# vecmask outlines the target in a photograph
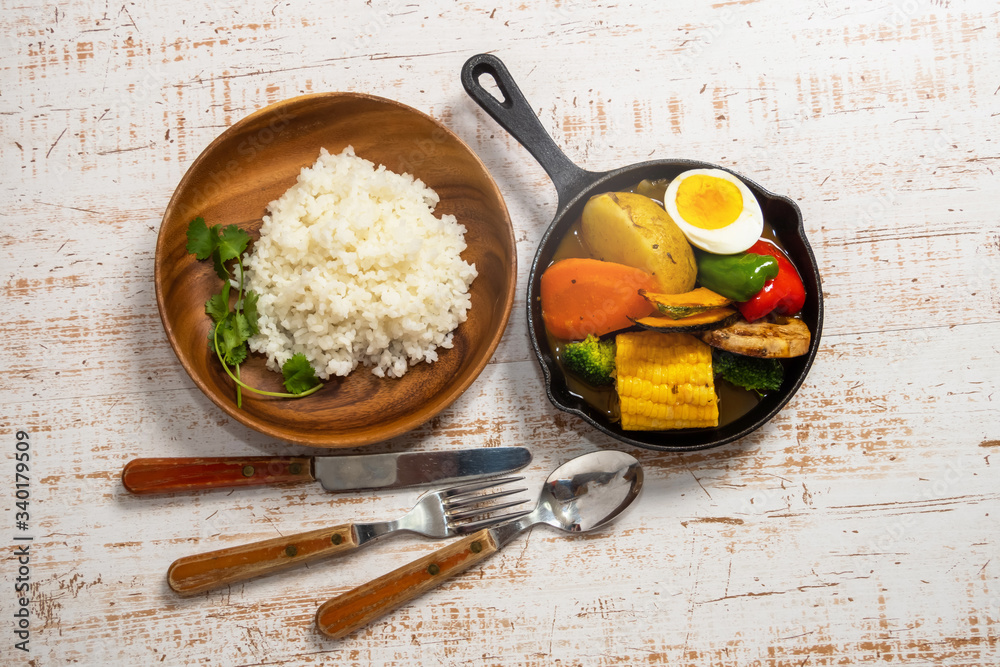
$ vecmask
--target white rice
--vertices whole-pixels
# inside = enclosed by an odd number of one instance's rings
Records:
[[[266,355],[268,367],[275,370],[296,353],[304,353],[321,378],[347,375],[361,363],[379,377],[399,377],[418,361],[435,362],[438,348],[451,348],[453,330],[466,319],[471,304],[468,289],[477,275],[475,266],[461,260],[466,229],[450,215],[433,216],[439,195],[409,174],[397,174],[356,156],[351,146],[336,156],[323,149],[315,165],[302,169],[295,185],[268,206],[259,239],[245,259],[247,288],[259,293],[259,333],[249,340],[250,349]]]

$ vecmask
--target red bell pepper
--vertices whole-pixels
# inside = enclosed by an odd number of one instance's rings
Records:
[[[776,277],[766,282],[761,290],[748,301],[738,304],[738,308],[745,319],[749,322],[757,320],[772,312],[783,315],[794,315],[802,309],[805,301],[805,290],[804,285],[795,267],[784,253],[774,243],[760,238],[747,252],[774,257],[778,261],[779,271]]]

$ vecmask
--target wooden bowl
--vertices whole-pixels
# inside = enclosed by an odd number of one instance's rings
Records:
[[[247,426],[277,438],[318,447],[342,447],[369,444],[397,436],[429,420],[450,405],[480,374],[501,339],[513,302],[516,278],[516,256],[512,225],[503,198],[484,165],[466,144],[439,122],[414,109],[391,100],[356,93],[325,93],[294,98],[257,111],[226,130],[201,153],[181,180],[165,212],[156,245],[155,280],[157,303],[165,332],[181,364],[199,388],[230,416]],[[222,287],[209,262],[199,262],[186,251],[186,230],[191,219],[202,215],[208,224],[237,225],[257,238],[266,206],[293,185],[302,167],[314,164],[322,148],[337,154],[351,144],[357,155],[396,172],[408,172],[435,190],[441,198],[434,215],[452,214],[467,228],[464,259],[475,264],[479,272],[470,289],[472,307],[466,321],[455,330],[453,349],[440,349],[438,362],[413,365],[401,379],[379,379],[362,365],[345,378],[331,378],[319,392],[301,399],[271,398],[244,391],[242,409],[237,407],[235,386],[207,342],[211,324],[203,303]],[[280,374],[266,369],[264,356],[253,354],[240,368],[242,381],[263,390],[282,391]]]

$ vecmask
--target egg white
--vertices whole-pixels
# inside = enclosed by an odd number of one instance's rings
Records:
[[[717,254],[733,254],[746,251],[759,239],[763,230],[763,215],[757,199],[747,186],[738,178],[727,172],[717,169],[697,169],[684,172],[673,179],[666,189],[664,197],[664,207],[667,213],[683,232],[691,244],[700,249]],[[697,175],[702,175],[716,177],[731,183],[737,187],[742,197],[743,205],[741,213],[732,223],[719,229],[709,230],[694,226],[685,220],[679,212],[676,203],[677,191],[685,179]]]

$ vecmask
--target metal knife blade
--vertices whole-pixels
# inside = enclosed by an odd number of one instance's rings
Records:
[[[507,473],[525,467],[531,460],[531,451],[522,447],[501,447],[437,452],[415,452],[396,454],[342,456],[318,456],[313,458],[313,474],[327,491],[335,492],[351,490],[406,487],[438,483],[448,483],[459,480]]]
[[[503,474],[522,468],[531,461],[530,451],[522,447],[503,447],[437,452],[413,452],[398,454],[374,454],[304,457],[219,457],[134,459],[126,465],[121,475],[124,488],[135,494],[144,494],[302,482],[319,480],[327,491],[340,491],[407,487]]]

